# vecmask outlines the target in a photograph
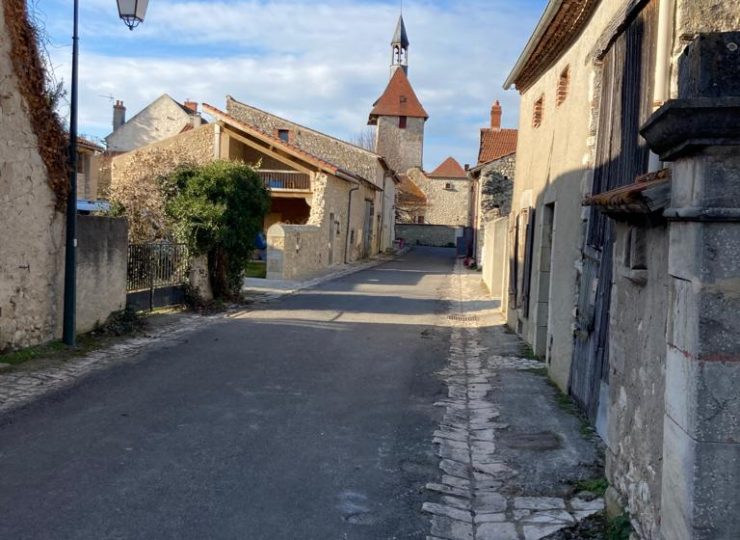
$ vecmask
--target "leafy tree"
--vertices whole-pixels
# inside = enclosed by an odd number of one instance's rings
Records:
[[[231,298],[238,295],[248,260],[253,249],[256,236],[263,228],[264,217],[270,208],[270,197],[261,180],[252,168],[242,163],[226,161],[216,161],[203,166],[183,166],[161,179],[161,186],[165,200],[165,211],[176,239],[187,245],[193,255],[207,255],[212,288],[216,298]]]

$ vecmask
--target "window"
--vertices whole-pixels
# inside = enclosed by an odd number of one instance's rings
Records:
[[[417,224],[424,224],[425,222],[425,217],[422,215],[418,216],[417,217]]]
[[[289,143],[290,141],[290,130],[286,129],[279,129],[278,132],[278,136],[281,141],[285,143]]]
[[[557,90],[556,105],[559,106],[564,103],[567,98],[569,88],[570,74],[568,65],[563,71],[560,76]]]
[[[542,124],[544,108],[544,94],[535,102],[533,112],[533,119],[532,124],[534,128],[539,128]]]
[[[403,116],[399,117],[399,128],[402,129],[406,129],[407,125],[407,118],[406,116]]]
[[[445,184],[445,189],[448,190],[453,190],[454,188],[453,184],[448,182],[448,183]]]

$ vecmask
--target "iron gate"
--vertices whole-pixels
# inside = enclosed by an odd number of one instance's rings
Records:
[[[152,310],[157,307],[163,307],[182,304],[185,298],[184,289],[188,276],[188,251],[185,245],[170,243],[149,243],[147,244],[129,244],[128,249],[127,286],[127,307],[137,310],[147,309]]]

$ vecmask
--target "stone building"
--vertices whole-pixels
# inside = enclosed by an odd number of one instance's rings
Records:
[[[454,158],[449,157],[430,173],[425,173],[420,169],[411,169],[407,174],[414,183],[425,194],[426,208],[417,223],[463,227],[472,227],[473,204],[474,198],[474,183],[460,164]]]
[[[268,239],[267,270],[269,278],[294,280],[307,278],[333,266],[370,256],[391,247],[393,205],[397,178],[377,155],[228,98],[228,113],[204,103],[203,111],[214,118],[213,122],[114,158],[112,168],[112,180],[114,187],[135,177],[150,178],[152,165],[158,167],[156,175],[167,174],[182,163],[201,164],[216,159],[238,160],[254,166],[271,194],[272,208],[264,222]]]
[[[383,156],[347,142],[238,101],[231,96],[227,96],[227,112],[235,118],[261,131],[331,163],[369,182],[380,189],[382,194],[373,204],[372,222],[379,228],[378,236],[379,246],[371,254],[390,249],[395,238],[394,223],[395,219],[396,187],[400,181],[395,172]]]
[[[408,51],[410,44],[402,15],[399,19],[391,45],[392,50],[391,73],[390,80],[380,98],[373,104],[373,108],[369,116],[368,124],[376,127],[376,153],[384,157],[390,167],[399,174],[405,174],[412,168],[423,169],[424,129],[428,116],[417,96],[408,78]]]
[[[98,188],[100,172],[100,162],[104,152],[105,148],[93,142],[82,137],[78,137],[77,152],[78,150],[78,162],[77,179],[78,199],[82,202],[92,204],[99,198],[99,193]]]
[[[508,216],[511,210],[511,203],[516,165],[516,151],[518,130],[502,128],[503,110],[498,99],[491,108],[490,127],[481,129],[477,165],[469,170],[469,175],[475,182],[476,188],[475,209],[473,218],[475,230],[476,246],[475,257],[480,266],[484,264],[482,251],[487,227],[495,219]],[[502,242],[501,245],[488,251],[487,256],[488,260],[493,259],[499,263],[504,260],[504,253],[497,250],[506,246]]]
[[[733,538],[740,527],[735,509],[740,481],[739,412],[730,394],[738,383],[738,334],[736,218],[738,195],[737,139],[728,136],[734,119],[731,102],[737,99],[738,36],[702,36],[686,53],[686,46],[699,34],[740,29],[740,6],[716,0],[666,0],[603,2],[584,0],[552,0],[506,83],[521,93],[520,125],[508,251],[508,294],[504,298],[509,324],[546,360],[551,377],[582,406],[606,442],[610,500],[625,504],[640,538],[687,539]]]

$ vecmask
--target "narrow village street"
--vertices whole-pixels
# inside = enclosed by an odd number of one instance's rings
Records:
[[[457,267],[452,249],[418,249],[392,262],[286,297],[151,346],[132,359],[89,375],[82,383],[3,416],[0,423],[0,502],[5,510],[0,526],[0,538],[98,539],[117,538],[329,539],[458,538],[498,539],[539,538],[602,509],[603,501],[587,493],[575,498],[575,482],[601,476],[596,446],[581,435],[579,420],[557,407],[555,390],[546,383],[538,361],[522,359],[520,342],[496,321],[495,302],[476,298],[477,274]]]

